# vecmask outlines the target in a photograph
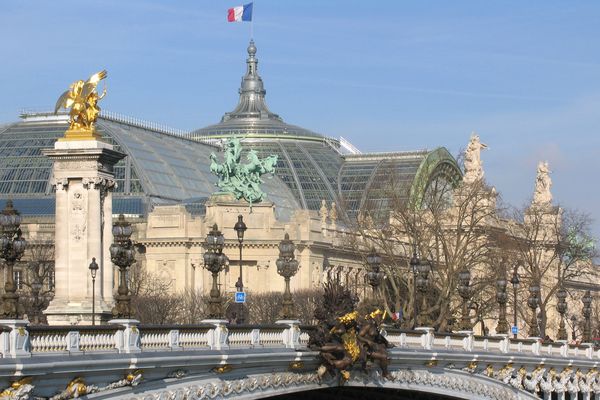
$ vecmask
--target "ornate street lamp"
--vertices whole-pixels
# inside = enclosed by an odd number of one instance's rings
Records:
[[[515,265],[512,276],[510,281],[513,287],[513,325],[516,329],[517,325],[517,293],[519,286],[520,282],[520,278],[518,272],[518,265]],[[516,339],[518,335],[517,333],[514,333],[513,336]]]
[[[565,320],[565,314],[567,310],[567,305],[566,301],[567,293],[566,289],[562,285],[557,291],[556,295],[558,299],[557,304],[557,310],[560,315],[560,320],[558,332],[558,340],[564,340],[564,341],[568,340],[568,337],[566,329]]]
[[[575,342],[577,334],[576,336],[577,319],[576,315],[573,314],[570,319],[571,320],[572,330],[572,341]]]
[[[131,318],[131,298],[129,294],[129,290],[127,280],[127,270],[132,264],[136,262],[135,257],[135,250],[130,239],[133,229],[130,223],[126,221],[123,214],[119,214],[118,220],[113,226],[113,231],[114,242],[109,248],[111,256],[111,262],[119,267],[120,275],[120,281],[116,297],[116,304],[112,311],[113,316],[117,318],[126,319]]]
[[[417,266],[418,275],[416,280],[416,284],[417,288],[421,293],[422,299],[421,309],[419,315],[419,324],[423,327],[427,327],[431,325],[431,320],[428,311],[427,295],[427,291],[429,286],[429,274],[431,270],[431,266],[429,262],[425,262],[421,261]]]
[[[292,319],[295,317],[293,300],[290,289],[290,278],[296,274],[299,268],[299,264],[294,255],[295,249],[295,245],[289,238],[288,233],[285,233],[284,239],[279,244],[279,257],[276,262],[277,271],[280,276],[284,277],[285,283],[285,289],[283,297],[283,305],[281,313],[281,317],[285,320]]]
[[[459,280],[458,291],[463,301],[462,308],[462,315],[460,327],[460,330],[467,331],[472,330],[471,323],[469,313],[469,307],[468,303],[471,295],[471,288],[470,286],[471,274],[469,270],[465,268],[459,272]]]
[[[32,306],[32,310],[33,312],[31,317],[33,324],[40,324],[41,320],[40,315],[42,307],[42,302],[40,302],[39,294],[43,285],[36,278],[31,284],[31,290],[33,299]]]
[[[539,304],[540,289],[539,285],[533,284],[529,286],[529,291],[530,295],[528,299],[528,305],[531,310],[532,314],[530,322],[529,337],[539,337],[540,334],[538,325],[537,314],[537,308]]]
[[[90,273],[92,280],[92,325],[95,325],[95,281],[99,267],[97,263],[96,264],[96,259],[97,258],[93,257],[91,262],[88,268],[89,268]]]
[[[372,288],[373,304],[376,307],[380,306],[381,297],[379,292],[379,288],[383,280],[384,274],[380,269],[381,264],[382,260],[381,256],[372,248],[370,252],[366,257],[366,261],[368,268],[367,277],[368,281]]]
[[[591,309],[592,297],[590,291],[588,289],[582,299],[583,307],[582,311],[585,321],[582,341],[585,343],[592,343],[591,326]]]
[[[243,220],[243,216],[239,215],[236,223],[233,228],[237,234],[239,245],[239,275],[238,280],[235,285],[237,292],[243,292],[244,288],[242,278],[242,250],[243,246],[244,234],[247,229],[247,227]],[[244,304],[240,302],[238,305],[238,311],[236,321],[237,324],[242,324],[245,322],[244,309]]]
[[[0,214],[0,225],[2,229],[0,240],[0,258],[4,259],[5,273],[5,292],[2,297],[3,301],[2,307],[0,310],[0,317],[7,319],[18,319],[23,312],[23,307],[18,302],[19,297],[16,292],[17,288],[14,281],[13,272],[15,263],[22,257],[26,246],[26,241],[22,237],[22,233],[20,228],[21,218],[19,212],[13,208],[13,204],[12,200],[8,200],[5,207]]]
[[[506,305],[508,297],[506,292],[507,286],[507,281],[504,274],[496,281],[497,294],[496,292],[496,299],[499,305],[499,318],[498,323],[496,329],[497,334],[508,334],[508,323],[506,317]]]
[[[203,256],[204,260],[204,267],[212,273],[212,287],[210,292],[209,307],[209,318],[218,319],[222,319],[223,317],[221,294],[218,285],[218,275],[223,269],[229,260],[222,252],[224,245],[224,237],[218,229],[216,222],[212,228],[212,230],[208,233],[205,241],[206,251]]]

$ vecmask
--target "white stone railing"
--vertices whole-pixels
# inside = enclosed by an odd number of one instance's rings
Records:
[[[256,326],[229,326],[223,321],[214,321],[210,323],[198,325],[160,326],[144,326],[133,320],[120,320],[110,325],[91,326],[37,326],[27,327],[26,321],[14,326],[0,326],[0,358],[13,358],[23,356],[34,356],[44,354],[68,354],[73,355],[87,353],[107,352],[130,353],[152,351],[185,350],[200,350],[205,349],[222,350],[232,348],[298,348],[305,347],[308,342],[308,334],[301,331],[296,321],[283,321],[279,324]]]
[[[297,321],[281,321],[277,324],[256,326],[229,326],[222,320],[199,325],[161,326],[145,326],[131,320],[117,320],[113,325],[90,326],[46,327],[39,326],[27,327],[26,323],[4,326],[0,332],[0,358],[10,358],[48,354],[63,354],[72,355],[105,352],[127,353],[178,350],[226,350],[230,348],[289,348],[300,349],[308,347],[310,327],[300,327]],[[529,357],[600,360],[600,352],[590,344],[575,346],[564,342],[544,343],[539,339],[528,339],[514,340],[505,335],[494,337],[475,337],[472,332],[446,333],[433,332],[431,328],[421,328],[411,331],[388,328],[384,333],[388,341],[400,349],[477,353],[516,354]]]

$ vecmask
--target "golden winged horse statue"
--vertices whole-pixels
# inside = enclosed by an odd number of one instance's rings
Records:
[[[71,84],[69,88],[59,98],[56,104],[54,112],[55,114],[61,109],[70,109],[69,114],[70,127],[66,133],[65,137],[74,136],[73,139],[97,138],[100,136],[94,132],[94,124],[100,112],[98,101],[102,99],[106,94],[106,86],[101,95],[98,94],[97,89],[99,82],[107,77],[107,71],[104,70],[92,75],[87,81],[79,80]]]

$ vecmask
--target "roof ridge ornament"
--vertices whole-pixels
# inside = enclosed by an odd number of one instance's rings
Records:
[[[222,193],[228,193],[233,194],[236,200],[245,199],[250,205],[251,211],[253,203],[260,203],[267,195],[260,189],[260,184],[264,183],[260,176],[269,173],[274,174],[277,161],[277,155],[272,155],[262,159],[259,158],[255,150],[249,150],[246,157],[249,162],[243,165],[240,160],[242,149],[240,138],[234,137],[225,141],[224,152],[224,162],[220,164],[217,161],[217,157],[214,152],[210,154],[210,158],[211,162],[210,169],[219,179],[217,185],[221,190]]]
[[[273,119],[282,121],[281,117],[268,109],[265,100],[266,91],[262,79],[258,73],[258,60],[256,57],[257,48],[253,39],[251,39],[247,48],[248,56],[246,62],[247,66],[246,73],[242,78],[239,93],[240,96],[238,104],[234,110],[224,114],[220,122],[224,122],[231,119]]]

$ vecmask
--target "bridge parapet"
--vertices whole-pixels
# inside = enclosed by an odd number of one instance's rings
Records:
[[[224,348],[239,349],[262,348],[305,348],[308,344],[308,332],[312,327],[287,322],[283,324],[261,325],[229,325],[223,324],[175,325],[141,325],[133,324],[131,329],[138,335],[138,342],[130,348],[122,341],[128,326],[116,324],[93,326],[36,326],[9,328],[5,326],[0,331],[0,357],[9,358],[47,354],[66,354],[74,355],[113,352],[124,353],[142,351],[214,350]],[[385,332],[387,339],[398,348],[471,352],[509,353],[545,357],[559,357],[573,359],[589,359],[600,360],[600,351],[590,344],[574,345],[559,341],[555,342],[543,342],[539,339],[512,339],[505,335],[489,337],[476,336],[469,332],[451,333],[434,332],[430,329],[422,329],[413,331],[389,328]],[[27,332],[27,338],[19,344],[16,339],[24,337]]]
[[[260,398],[278,391],[303,390],[340,384],[335,381],[318,378],[316,373],[319,363],[318,352],[307,349],[309,326],[301,326],[295,321],[269,325],[226,326],[222,321],[198,325],[139,325],[131,322],[101,326],[31,327],[15,326],[0,333],[0,347],[4,358],[0,359],[0,389],[19,383],[26,389],[25,378],[32,382],[29,394],[65,399],[73,396],[76,389],[90,398],[120,398],[124,393],[139,398],[166,398],[161,393],[184,390],[190,393],[187,398],[212,398],[213,390],[221,393],[223,398],[236,396],[231,388],[242,387],[251,394],[244,398]],[[543,343],[538,339],[514,340],[506,336],[494,337],[475,336],[472,332],[440,333],[427,328],[415,331],[386,328],[385,335],[395,348],[390,349],[390,378],[384,379],[375,373],[368,376],[356,375],[347,384],[385,386],[439,393],[461,398],[493,398],[499,400],[533,398],[541,393],[547,397],[553,393],[559,394],[559,399],[577,399],[578,393],[585,393],[584,398],[600,400],[600,354],[591,346],[574,346],[563,342]],[[143,374],[143,388],[137,387]],[[276,386],[288,380],[293,383]],[[205,394],[194,397],[191,392]]]

